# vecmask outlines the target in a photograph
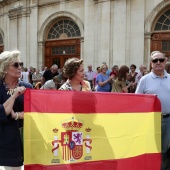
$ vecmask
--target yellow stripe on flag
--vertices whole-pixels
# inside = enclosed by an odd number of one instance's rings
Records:
[[[79,156],[83,154],[80,159],[77,159],[77,162],[82,162],[87,159],[95,161],[101,160],[120,159],[132,157],[137,156],[148,153],[160,153],[161,151],[160,145],[161,135],[160,128],[161,130],[161,117],[160,113],[151,112],[143,113],[120,113],[84,114],[70,114],[72,113],[67,114],[57,113],[58,114],[50,113],[41,113],[31,112],[33,113],[26,112],[24,116],[24,122],[25,120],[24,128],[25,140],[24,147],[25,153],[24,164],[38,164],[49,165],[54,162],[63,164],[72,163],[67,161],[73,154]],[[84,140],[82,142],[83,149],[81,152],[81,147],[77,147],[77,150],[73,153],[72,150],[65,146],[63,141],[61,141],[62,134],[65,141],[71,137],[66,134],[66,129],[62,125],[63,122],[68,122],[73,118],[83,123],[82,127],[77,127],[77,130]],[[54,140],[56,140],[55,145],[52,144]],[[54,147],[59,148],[53,151]],[[79,134],[75,134],[75,136]]]

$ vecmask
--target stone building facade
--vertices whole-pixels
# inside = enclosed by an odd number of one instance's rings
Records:
[[[22,60],[25,67],[33,66],[34,67],[39,68],[43,65],[50,67],[54,63],[58,64],[61,69],[66,60],[71,57],[76,57],[84,59],[85,66],[90,64],[95,68],[101,65],[102,62],[106,62],[110,68],[115,64],[120,66],[124,64],[128,66],[133,63],[137,65],[144,64],[149,67],[149,55],[154,50],[158,50],[162,51],[168,56],[170,56],[170,0],[0,0],[0,51],[7,50],[20,49],[22,56]]]

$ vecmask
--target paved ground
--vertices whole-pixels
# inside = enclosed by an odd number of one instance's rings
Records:
[[[1,166],[0,165],[0,170],[4,170],[5,169]],[[24,170],[24,167],[22,167],[22,170]]]

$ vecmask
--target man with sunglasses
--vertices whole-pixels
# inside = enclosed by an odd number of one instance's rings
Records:
[[[162,113],[162,161],[161,170],[169,170],[170,168],[170,148],[169,150],[170,144],[170,86],[170,76],[165,70],[165,63],[166,65],[165,55],[159,51],[155,51],[151,53],[150,61],[152,69],[152,71],[148,74],[141,78],[138,85],[135,93],[152,94],[156,94],[158,97],[161,103]]]

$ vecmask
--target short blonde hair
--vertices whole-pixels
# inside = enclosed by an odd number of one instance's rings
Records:
[[[107,68],[106,64],[102,64],[100,67],[102,71],[103,68]]]
[[[11,63],[17,59],[20,59],[20,51],[16,50],[12,50],[14,51],[5,51],[0,54],[0,77],[1,79],[5,77],[5,71],[8,67],[10,63]]]

